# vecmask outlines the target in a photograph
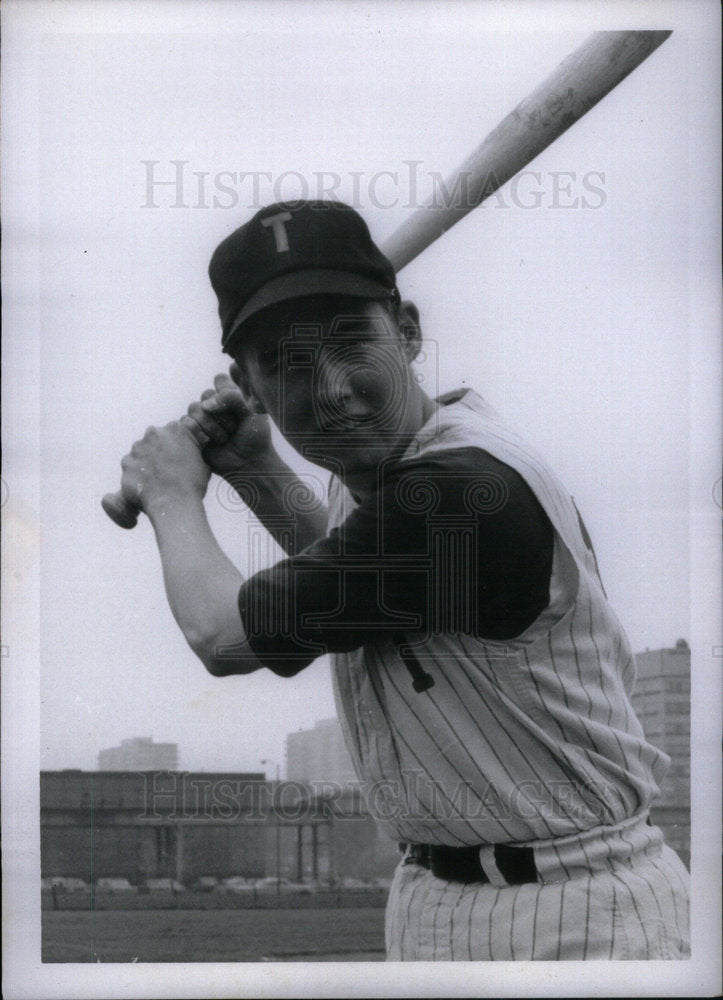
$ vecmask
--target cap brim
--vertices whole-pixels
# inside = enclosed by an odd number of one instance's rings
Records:
[[[322,294],[335,294],[374,299],[386,299],[392,296],[393,290],[374,280],[350,272],[320,269],[316,270],[309,269],[281,275],[266,284],[253,295],[236,318],[223,342],[223,347],[238,333],[239,329],[251,316],[268,307],[287,300]]]

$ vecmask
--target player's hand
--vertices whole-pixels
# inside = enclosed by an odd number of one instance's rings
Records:
[[[188,407],[187,416],[195,422],[194,434],[201,440],[204,460],[213,472],[221,476],[257,468],[260,458],[273,450],[269,418],[264,414],[252,413],[246,405],[242,393],[228,374],[218,374],[214,380],[214,389],[208,389],[202,393],[199,401],[194,402]],[[205,433],[207,440],[202,439]]]
[[[203,499],[210,475],[210,470],[203,458],[197,442],[189,428],[181,421],[174,421],[161,428],[149,427],[143,438],[135,442],[130,452],[121,461],[122,470],[121,489],[125,498],[132,504],[142,508],[150,517],[170,501],[181,498]]]

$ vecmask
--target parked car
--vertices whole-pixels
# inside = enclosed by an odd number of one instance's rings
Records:
[[[367,880],[351,877],[344,877],[339,879],[339,886],[346,889],[368,889],[373,887],[368,879]]]
[[[391,878],[376,878],[371,881],[372,887],[386,889],[384,890],[389,890],[391,886],[392,880]]]
[[[88,884],[83,879],[75,877],[65,877],[63,880],[63,884],[66,890],[71,892],[88,890]]]
[[[288,882],[281,887],[283,891],[293,892],[300,894],[312,894],[319,890],[316,883],[312,882]]]
[[[211,892],[219,887],[219,879],[215,876],[200,876],[190,886],[191,890],[199,892]]]
[[[135,891],[135,887],[131,885],[127,879],[118,877],[101,877],[96,882],[96,888],[101,890],[110,891]]]
[[[84,880],[74,877],[66,877],[54,876],[41,879],[41,887],[47,889],[57,888],[69,892],[87,890],[88,886]]]
[[[276,888],[278,883],[279,887],[282,888],[288,887],[291,883],[286,877],[267,876],[256,880],[256,886],[261,889],[268,888]]]
[[[251,892],[256,888],[256,884],[255,880],[250,879],[240,876],[232,876],[224,879],[219,887],[219,891],[236,893]]]
[[[145,887],[150,891],[172,891],[174,892],[185,891],[185,886],[178,881],[170,878],[154,878],[145,880]]]

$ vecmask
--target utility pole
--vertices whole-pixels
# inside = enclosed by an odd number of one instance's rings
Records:
[[[278,800],[280,792],[280,767],[277,761],[275,764],[276,782],[275,793],[272,797],[275,819],[275,843],[276,865],[276,894],[280,895],[281,837],[280,815],[278,805]],[[259,761],[263,765],[275,762],[265,759]]]
[[[175,878],[178,883],[183,884],[184,872],[184,826],[181,822],[175,824]]]

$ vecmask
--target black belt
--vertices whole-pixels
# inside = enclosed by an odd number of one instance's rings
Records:
[[[416,863],[430,870],[437,878],[464,883],[491,882],[480,863],[480,846],[456,847],[441,845],[413,844],[400,843],[400,849],[406,852],[403,864]],[[538,882],[533,849],[500,844],[493,847],[496,866],[508,885],[513,885]]]

